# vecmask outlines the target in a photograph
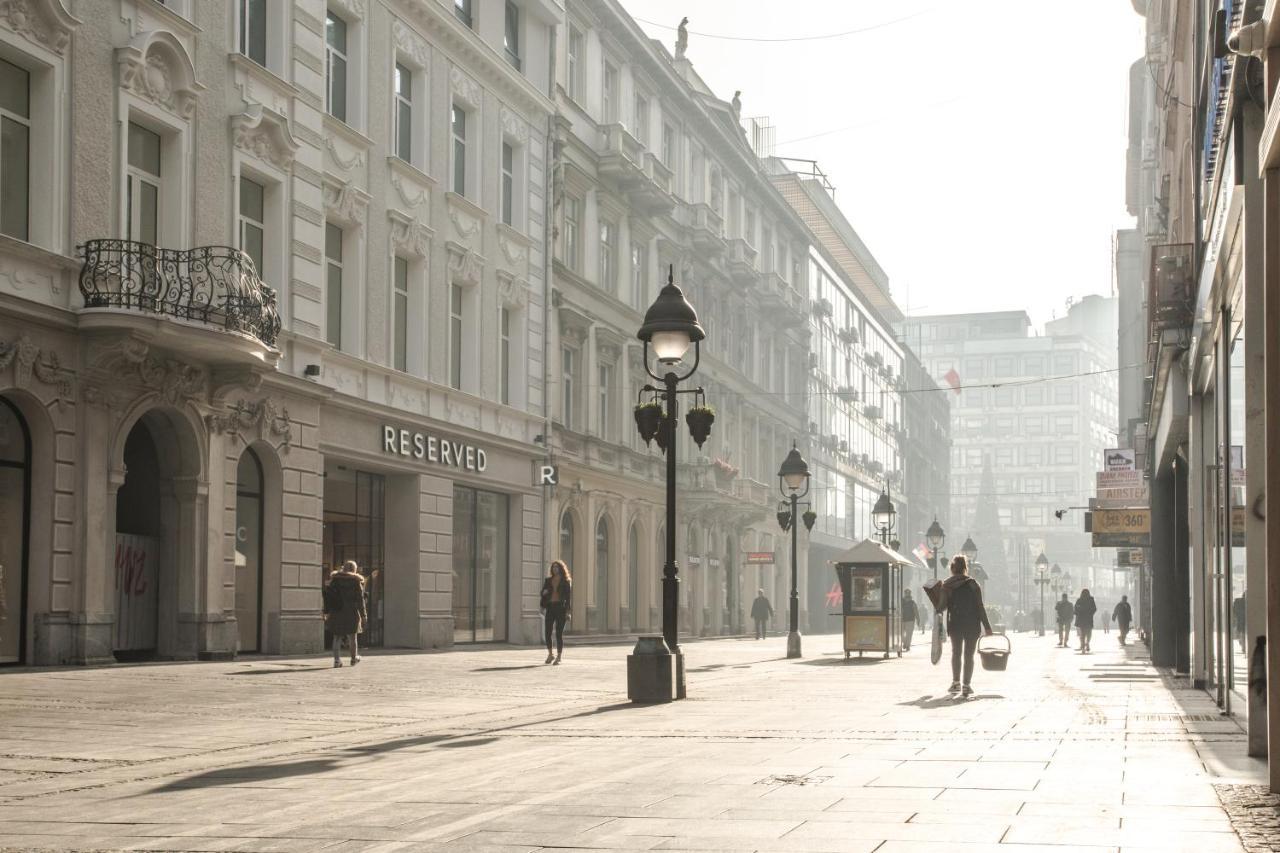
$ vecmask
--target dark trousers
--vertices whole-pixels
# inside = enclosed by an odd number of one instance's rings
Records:
[[[552,602],[547,605],[544,622],[545,643],[549,654],[552,650],[552,633],[554,627],[556,645],[555,649],[557,654],[562,653],[563,645],[563,635],[568,613],[563,602]]]
[[[1068,646],[1069,640],[1069,635],[1071,626],[1069,622],[1060,622],[1058,625],[1059,641],[1059,645],[1064,647]]]
[[[764,639],[767,634],[767,619],[755,619],[756,639]]]
[[[968,637],[953,634],[949,637],[952,652],[951,659],[953,682],[960,682],[967,686],[971,681],[974,665],[974,658],[978,641],[978,636]]]
[[[1127,635],[1130,629],[1130,623],[1126,621],[1121,621],[1117,623],[1120,636],[1119,639],[1121,645],[1124,645],[1126,641]]]
[[[904,651],[910,650],[915,626],[916,622],[912,621],[903,623],[901,633],[902,646]]]

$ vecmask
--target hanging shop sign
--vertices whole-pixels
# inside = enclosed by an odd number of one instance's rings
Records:
[[[1136,453],[1135,449],[1119,448],[1111,448],[1104,451],[1104,461],[1105,471],[1124,471],[1131,472],[1136,471]]]
[[[747,552],[745,562],[748,565],[773,565],[775,562],[775,552]]]
[[[1103,488],[1097,490],[1097,501],[1100,506],[1104,506],[1109,502],[1124,501],[1123,506],[1137,506],[1149,504],[1149,487],[1144,485],[1131,487]]]
[[[1145,548],[1150,546],[1150,533],[1100,533],[1095,531],[1092,535],[1092,548]]]
[[[1149,534],[1151,529],[1150,520],[1150,510],[1145,508],[1127,508],[1123,509],[1100,509],[1092,512],[1092,533]]]
[[[411,458],[458,469],[483,473],[487,467],[487,455],[485,450],[465,443],[456,442],[446,438],[384,424],[382,428],[382,447],[384,452],[406,458]]]
[[[1096,485],[1099,490],[1115,488],[1127,488],[1140,487],[1144,485],[1143,472],[1137,471],[1103,471],[1096,474]]]

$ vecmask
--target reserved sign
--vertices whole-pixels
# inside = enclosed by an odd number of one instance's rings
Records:
[[[400,428],[383,425],[383,452],[446,466],[481,473],[487,469],[487,455],[484,449],[448,439]]]

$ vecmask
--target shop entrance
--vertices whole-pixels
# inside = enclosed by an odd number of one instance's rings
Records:
[[[145,416],[135,424],[127,437],[124,450],[125,478],[117,493],[116,506],[115,574],[116,606],[114,656],[121,661],[144,660],[157,655],[159,631],[159,601],[161,534],[161,493],[172,491],[172,477],[162,478],[156,440]]]
[[[327,461],[324,467],[323,582],[347,560],[354,560],[366,581],[366,602],[369,621],[359,641],[362,646],[376,647],[384,644],[385,534],[385,479],[382,475],[350,469],[346,466]],[[330,647],[331,637],[326,631],[325,646]]]
[[[506,627],[509,559],[509,500],[507,495],[455,486],[453,501],[453,578],[452,604],[455,643],[500,642],[507,639]]]
[[[245,449],[238,463],[236,492],[235,579],[235,600],[240,652],[257,652],[261,649],[263,584],[262,570],[263,532],[263,476],[261,462],[252,449]]]
[[[29,538],[31,441],[27,425],[16,408],[5,397],[0,397],[0,664],[22,664],[25,658],[27,583]]]

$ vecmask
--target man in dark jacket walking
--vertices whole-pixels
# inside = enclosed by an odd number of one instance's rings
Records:
[[[751,615],[755,623],[757,641],[767,636],[767,626],[773,615],[774,611],[769,601],[766,597],[763,589],[759,589],[757,596],[752,605]]]
[[[1082,589],[1079,597],[1074,606],[1075,622],[1078,634],[1081,654],[1088,654],[1091,650],[1091,638],[1094,616],[1097,610],[1097,606],[1088,589]]]
[[[1067,593],[1063,593],[1061,600],[1055,604],[1055,609],[1058,631],[1058,647],[1069,648],[1069,633],[1074,613],[1074,608],[1068,597]]]
[[[354,560],[347,560],[341,570],[333,574],[323,597],[324,611],[327,627],[333,637],[333,649],[334,667],[342,667],[340,652],[343,637],[347,639],[351,654],[350,662],[353,666],[360,662],[357,635],[362,632],[367,619],[364,591],[365,582]]]
[[[952,648],[951,660],[953,679],[949,692],[953,694],[959,692],[964,699],[972,695],[971,682],[975,654],[978,640],[981,634],[991,635],[992,631],[983,602],[981,586],[977,581],[968,575],[968,562],[966,556],[958,555],[951,562],[951,575],[943,583],[946,608],[946,629]]]
[[[1127,600],[1127,595],[1125,595],[1113,610],[1112,615],[1116,621],[1119,635],[1119,641],[1122,646],[1126,645],[1126,639],[1132,619],[1132,609]]]
[[[916,603],[913,599],[910,590],[904,590],[901,605],[901,643],[904,651],[909,651],[916,626],[918,617],[918,609]]]

